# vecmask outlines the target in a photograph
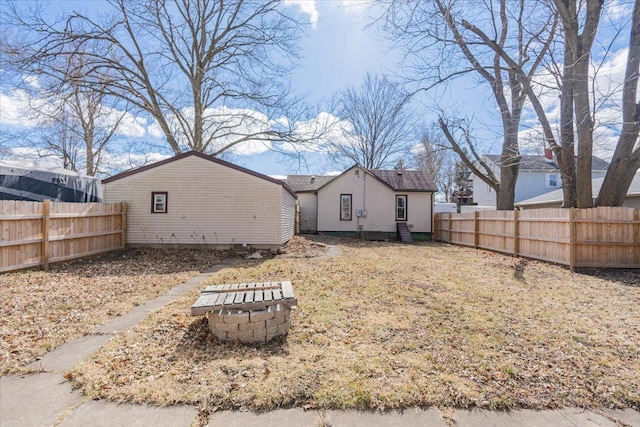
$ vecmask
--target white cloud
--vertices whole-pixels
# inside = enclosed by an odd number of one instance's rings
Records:
[[[8,94],[0,93],[0,124],[9,125],[27,128],[31,128],[37,126],[38,120],[35,115],[25,113],[32,107],[37,107],[46,108],[46,104],[42,101],[37,102],[30,97],[27,92],[20,90],[15,90]]]
[[[46,122],[49,115],[53,115],[54,109],[59,107],[58,100],[50,98],[34,98],[25,91],[21,90],[15,90],[8,93],[0,93],[0,124],[14,126],[29,129],[37,127]],[[109,107],[103,106],[97,117],[97,124],[108,128],[115,125],[118,120],[120,121],[117,134],[129,137],[144,137],[147,133],[147,123],[146,119]]]
[[[590,70],[590,86],[594,90],[590,94],[592,103],[597,106],[593,113],[595,120],[595,126],[593,134],[594,144],[594,155],[606,160],[610,159],[615,149],[622,126],[621,96],[628,51],[626,48],[610,53],[593,76],[598,64],[593,64]],[[526,117],[522,123],[527,128],[519,133],[521,147],[526,151],[542,152],[544,137],[541,126],[529,103],[526,104],[525,111]],[[560,126],[560,105],[559,90],[538,89],[540,99],[552,128],[557,133]],[[553,87],[556,83],[552,76],[544,72],[536,75],[537,87],[541,88],[545,85]],[[555,136],[559,140],[559,134]]]
[[[343,0],[340,2],[340,6],[343,7],[346,12],[359,16],[366,12],[374,2],[373,0]]]
[[[313,29],[316,29],[319,16],[319,13],[317,8],[317,4],[316,0],[285,0],[284,3],[287,6],[296,6],[304,14],[309,16],[309,20],[311,24]]]
[[[133,152],[125,153],[120,153],[105,151],[102,157],[102,169],[110,171],[110,175],[160,161],[172,157],[169,155],[155,152],[145,153],[137,153]]]
[[[604,12],[610,16],[612,20],[617,20],[621,19],[632,16],[633,8],[632,4],[626,3],[620,0],[611,0],[604,9]]]

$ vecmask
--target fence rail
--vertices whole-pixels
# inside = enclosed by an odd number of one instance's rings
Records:
[[[543,209],[504,211],[480,211],[460,214],[440,213],[435,215],[435,240],[500,252],[567,265],[572,269],[588,267],[609,268],[640,268],[640,209],[615,207],[600,207],[589,209]]]
[[[9,201],[0,201],[0,273],[31,267],[40,266],[46,270],[50,263],[73,259],[110,251],[125,247],[126,205],[122,203],[69,203],[45,201],[43,202]]]

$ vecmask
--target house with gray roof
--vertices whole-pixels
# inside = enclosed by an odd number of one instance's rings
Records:
[[[296,175],[288,175],[286,179],[287,184],[296,194],[298,198],[299,212],[299,221],[297,229],[300,233],[317,233],[317,217],[318,205],[317,190],[331,180],[336,176]]]
[[[438,189],[425,171],[397,169],[391,170],[369,169],[356,164],[338,176],[289,175],[286,182],[298,197],[300,208],[300,232],[318,232],[342,234],[351,234],[371,232],[397,233],[399,224],[405,224],[415,238],[428,238],[432,231],[432,216],[433,198]]]
[[[558,189],[535,197],[518,202],[514,206],[524,209],[553,208],[561,208],[564,201],[562,189]],[[622,205],[624,207],[640,209],[640,171],[637,171]],[[600,191],[604,177],[592,179],[592,189],[594,202]]]
[[[522,155],[520,161],[520,167],[515,189],[515,203],[560,189],[562,185],[560,169],[556,160],[550,152],[545,155]],[[494,190],[472,173],[470,178],[473,182],[473,200],[480,206],[491,206],[496,207],[497,198]],[[594,156],[592,167],[592,179],[604,177],[610,163]],[[483,155],[483,160],[489,165],[496,177],[500,177],[500,155]]]

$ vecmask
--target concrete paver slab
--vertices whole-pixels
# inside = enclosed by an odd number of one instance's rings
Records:
[[[632,409],[605,409],[603,412],[617,420],[619,420],[633,427],[640,427],[640,412]]]
[[[561,410],[549,410],[545,411],[525,410],[500,411],[466,410],[456,410],[455,415],[455,420],[458,427],[574,427],[578,426],[585,427],[615,427],[616,424],[599,415],[589,411],[584,411],[577,408],[566,408]]]
[[[222,411],[212,414],[209,419],[208,427],[245,427],[249,426],[272,427],[317,427],[321,414],[315,411],[305,411],[301,409],[287,409],[258,413],[253,412],[231,411]]]
[[[578,426],[591,427],[601,426],[604,427],[616,427],[617,425],[615,422],[610,420],[603,416],[590,411],[579,408],[563,408],[556,411],[561,414],[574,425]]]
[[[89,335],[69,342],[43,355],[41,359],[30,364],[29,367],[40,369],[47,371],[59,372],[64,372],[70,369],[75,365],[96,351],[112,338],[108,335]]]
[[[103,401],[89,401],[81,406],[64,420],[59,427],[83,427],[87,426],[98,427],[113,427],[117,426],[136,427],[145,427],[149,426],[160,427],[188,427],[194,420],[197,414],[197,408],[190,406],[154,407],[144,405],[124,404],[119,404]]]
[[[83,398],[77,393],[72,393],[72,386],[61,375],[52,373],[42,373],[22,376],[6,376],[0,377],[0,424],[4,427],[47,426],[51,425],[69,410],[82,402]]]
[[[430,408],[427,410],[416,408],[402,411],[376,412],[342,411],[328,411],[326,417],[328,424],[332,427],[394,427],[398,426],[409,427],[447,427],[439,411],[435,408]]]

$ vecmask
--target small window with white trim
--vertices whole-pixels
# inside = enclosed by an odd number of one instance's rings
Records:
[[[352,194],[340,194],[340,220],[345,220],[349,221],[352,220]]]
[[[545,176],[545,188],[558,188],[560,179],[559,180],[559,175],[555,173],[547,173]]]
[[[168,192],[152,192],[152,200],[151,213],[168,213]]]
[[[405,195],[396,195],[396,221],[406,221],[407,219],[407,196]]]

